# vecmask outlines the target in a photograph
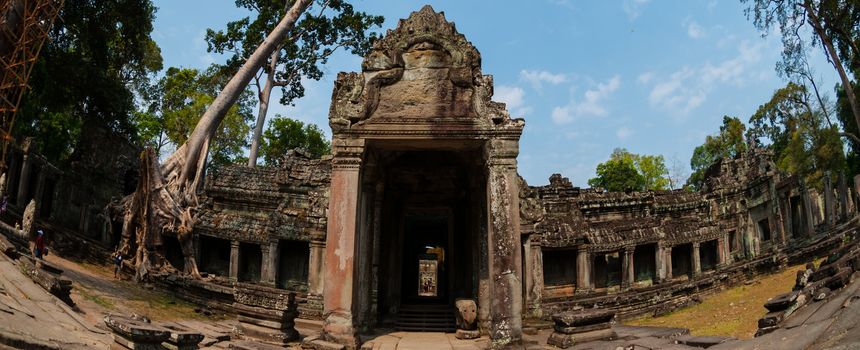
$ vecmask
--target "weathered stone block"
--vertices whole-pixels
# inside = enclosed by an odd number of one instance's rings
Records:
[[[608,322],[614,318],[616,312],[606,309],[583,309],[583,310],[567,312],[554,315],[553,320],[557,326],[564,327],[576,327]]]
[[[763,306],[771,312],[784,310],[788,308],[797,298],[800,292],[795,291],[779,295],[767,301]]]
[[[104,318],[105,325],[112,330],[115,342],[129,349],[151,350],[163,350],[161,344],[170,338],[170,330],[159,326],[132,319],[127,317],[113,315],[109,315]]]
[[[598,340],[609,340],[615,338],[615,332],[610,328],[606,329],[574,334],[564,334],[555,332],[551,334],[547,341],[547,344],[564,349],[568,348],[576,344],[586,342]]]

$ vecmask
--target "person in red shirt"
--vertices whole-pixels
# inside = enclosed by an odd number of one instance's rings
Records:
[[[45,244],[45,239],[43,231],[40,228],[37,232],[37,236],[35,240],[35,249],[34,254],[36,258],[44,259],[44,255],[46,255]]]

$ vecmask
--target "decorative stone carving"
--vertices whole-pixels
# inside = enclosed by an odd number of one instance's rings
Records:
[[[474,339],[480,337],[480,333],[477,327],[477,307],[476,302],[472,299],[458,299],[454,302],[457,310],[456,321],[457,329],[455,335],[458,339]]]
[[[35,223],[37,215],[37,205],[35,199],[31,199],[29,203],[26,207],[23,215],[22,222],[22,234],[28,239],[34,237],[35,231]]]

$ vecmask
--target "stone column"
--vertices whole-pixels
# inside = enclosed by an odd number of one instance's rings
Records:
[[[326,245],[325,242],[325,234],[322,232],[313,232],[310,234],[309,251],[308,278],[308,290],[307,299],[305,304],[304,317],[319,319],[323,318],[324,266],[324,258]]]
[[[823,190],[824,194],[824,221],[830,228],[834,223],[834,208],[835,202],[833,193],[832,184],[831,174],[828,170],[824,175],[824,186]]]
[[[576,293],[586,293],[593,290],[592,280],[591,276],[592,272],[592,254],[580,246],[577,256],[577,284]]]
[[[723,236],[718,237],[717,245],[718,261],[718,266],[716,267],[720,268],[724,266],[726,261],[726,253],[725,246],[726,238],[723,234]]]
[[[672,246],[666,246],[668,247],[664,247],[665,265],[665,279],[670,281],[673,277],[672,264]]]
[[[656,279],[655,283],[661,283],[665,280],[666,272],[664,260],[664,253],[665,249],[662,242],[658,242],[655,251],[655,259]]]
[[[541,240],[539,234],[531,234],[524,244],[525,248],[524,251],[525,255],[524,259],[526,267],[524,272],[526,276],[525,283],[526,301],[528,309],[528,317],[539,318],[542,316],[542,294],[544,286]]]
[[[345,345],[349,349],[356,349],[359,343],[353,321],[355,308],[353,301],[355,293],[354,276],[357,226],[360,183],[360,170],[364,147],[364,140],[335,138],[332,145],[333,153],[326,240],[324,286],[323,339]]]
[[[278,249],[277,242],[261,243],[262,262],[261,260],[261,284],[271,286],[275,286],[275,281],[277,273]]]
[[[239,268],[239,251],[240,243],[237,241],[231,241],[230,263],[229,266],[229,280],[234,282],[238,280]]]
[[[805,225],[803,235],[807,237],[814,235],[814,219],[812,207],[813,207],[812,202],[813,198],[808,189],[805,183],[801,182],[801,189],[803,201],[804,219],[803,221]]]
[[[633,255],[636,247],[625,247],[623,251],[624,256],[622,262],[622,276],[623,274],[622,283],[622,288],[630,288],[634,285],[635,279],[635,275]]]
[[[839,206],[840,208],[839,213],[839,217],[840,221],[847,220],[849,211],[849,201],[847,182],[844,172],[840,172],[838,180]]]
[[[518,179],[516,169],[516,157],[518,153],[518,142],[514,140],[488,140],[485,146],[485,156],[488,168],[487,198],[488,218],[488,266],[490,281],[489,292],[491,305],[490,310],[491,322],[490,339],[495,348],[507,348],[522,347],[522,268],[520,247],[520,220]]]
[[[700,247],[700,242],[692,242],[692,258],[693,272],[693,276],[698,276],[701,272]]]
[[[23,207],[27,205],[29,201],[28,197],[28,184],[32,165],[33,157],[30,155],[32,142],[32,138],[26,138],[22,147],[22,166],[19,178],[18,177],[17,202],[18,206]]]

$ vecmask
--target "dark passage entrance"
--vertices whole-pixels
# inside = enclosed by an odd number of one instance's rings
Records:
[[[413,331],[454,331],[454,301],[458,298],[478,299],[479,243],[486,226],[485,205],[485,176],[480,167],[483,163],[479,149],[454,151],[434,150],[390,151],[381,147],[372,150],[379,162],[379,173],[365,173],[363,180],[367,187],[376,189],[376,198],[368,212],[378,212],[379,228],[378,248],[374,248],[379,262],[377,284],[368,288],[377,288],[375,319],[378,325]]]
[[[450,217],[445,211],[425,211],[406,214],[405,218],[404,235],[402,290],[403,302],[411,304],[447,304],[449,292],[448,273],[450,271],[448,255],[448,249]]]
[[[674,246],[671,253],[672,269],[672,273],[675,278],[684,275],[691,276],[693,271],[692,264],[692,244],[690,243]]]

